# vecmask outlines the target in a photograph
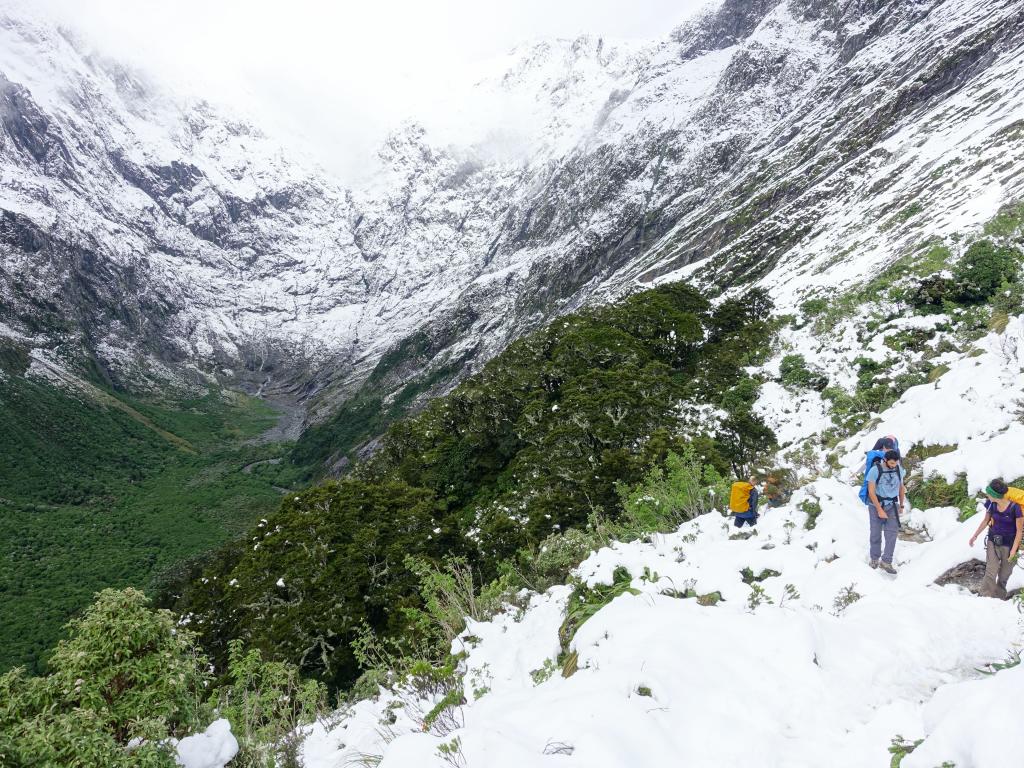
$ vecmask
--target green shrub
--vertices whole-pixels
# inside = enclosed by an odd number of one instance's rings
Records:
[[[957,300],[960,296],[960,287],[955,279],[938,274],[934,274],[921,278],[903,293],[903,297],[912,307],[923,308],[944,309],[946,304]]]
[[[243,544],[223,551],[183,596],[182,603],[195,618],[193,624],[219,666],[226,666],[229,641],[238,638],[272,657],[297,663],[304,674],[316,677],[336,690],[358,678],[359,670],[350,645],[365,622],[376,632],[401,633],[409,620],[401,608],[417,604],[419,580],[404,564],[409,554],[439,559],[448,553],[456,555],[465,541],[430,491],[396,482],[369,483],[349,478],[287,497],[278,512],[268,516]]]
[[[805,499],[800,503],[799,507],[807,516],[804,525],[805,530],[813,530],[816,526],[816,522],[822,512],[822,508],[819,502],[815,499]]]
[[[828,386],[828,377],[818,371],[813,371],[807,366],[804,356],[800,354],[791,354],[783,357],[780,363],[780,380],[785,386],[796,389],[810,388],[820,392]]]
[[[989,322],[991,329],[1001,333],[1005,330],[1006,325],[1003,321],[993,322],[999,316],[1007,318],[1020,312],[1020,308],[1024,305],[1024,281],[1018,280],[1012,282],[1004,282],[996,293],[989,299],[993,310],[993,320]]]
[[[534,548],[522,548],[514,558],[499,566],[499,571],[511,574],[510,580],[521,586],[540,593],[553,586],[567,581],[571,570],[579,565],[593,552],[609,542],[608,532],[596,530],[594,525],[588,525],[587,529],[575,528],[548,536]],[[616,525],[613,530],[618,534],[615,538],[630,538],[622,526]]]
[[[461,741],[460,737],[454,737],[448,742],[440,744],[437,748],[437,752],[440,757],[453,768],[465,768],[466,764],[466,759],[463,753]]]
[[[862,598],[862,595],[855,590],[856,584],[853,583],[843,588],[837,594],[833,602],[833,615],[837,616],[844,612],[848,607]]]
[[[19,667],[0,678],[0,755],[5,765],[44,766],[175,766],[168,737],[181,737],[206,725],[212,714],[204,703],[208,681],[193,633],[178,625],[169,611],[151,611],[148,600],[139,590],[107,590],[98,593],[96,602],[67,626],[70,637],[60,643],[49,661],[52,673],[44,678],[28,678]],[[143,741],[128,754],[127,748],[134,739]]]
[[[568,654],[571,642],[579,628],[602,608],[617,597],[627,592],[636,595],[641,593],[630,587],[632,576],[625,567],[620,566],[614,571],[612,584],[608,585],[598,584],[591,588],[579,582],[567,601],[566,616],[558,632],[563,658]]]
[[[724,506],[728,498],[729,486],[713,466],[703,463],[692,446],[686,445],[677,452],[669,453],[663,465],[651,469],[640,483],[631,488],[618,487],[627,522],[638,530],[645,532],[664,532],[677,528],[681,523]]]
[[[240,768],[274,768],[285,763],[285,759],[298,745],[296,731],[300,726],[310,723],[326,711],[327,691],[323,685],[313,680],[301,680],[297,666],[284,662],[265,661],[260,651],[253,649],[246,651],[241,640],[234,640],[229,645],[228,676],[230,683],[216,694],[219,713],[228,720],[239,743],[239,752],[231,764]]]
[[[953,483],[949,483],[940,475],[933,473],[926,478],[918,485],[912,485],[908,488],[912,505],[918,508],[923,509],[934,507],[958,507],[961,511],[961,518],[965,519],[975,513],[975,502],[968,493],[966,475],[959,474]]]
[[[829,308],[829,301],[824,298],[817,297],[806,300],[800,304],[800,311],[803,316],[807,318],[812,318],[822,314]]]
[[[404,609],[410,625],[429,626],[439,648],[446,653],[453,641],[463,630],[467,618],[477,621],[483,621],[491,617],[501,606],[504,599],[510,595],[509,577],[497,579],[481,588],[475,583],[473,570],[465,558],[448,556],[439,564],[429,561],[422,557],[409,557],[405,561],[405,567],[418,577],[423,608],[411,607]]]
[[[772,577],[779,577],[781,573],[773,569],[762,569],[760,573],[755,575],[751,568],[747,567],[741,570],[742,581],[746,584],[750,585]]]
[[[999,246],[989,240],[981,240],[972,244],[954,267],[954,280],[957,284],[960,299],[966,302],[981,302],[995,294],[1005,282],[1015,282],[1018,273],[1020,253],[1010,246]]]
[[[756,610],[761,604],[774,604],[773,600],[759,584],[753,583],[751,586],[751,591],[748,597],[747,603],[748,609],[752,612]]]
[[[554,659],[547,658],[544,662],[542,667],[530,672],[531,678],[535,685],[541,685],[553,676],[554,673],[558,670],[558,666]]]
[[[898,735],[892,739],[889,751],[893,756],[890,763],[890,768],[900,768],[903,758],[912,753],[924,741],[921,739],[911,741],[904,739],[902,736]]]

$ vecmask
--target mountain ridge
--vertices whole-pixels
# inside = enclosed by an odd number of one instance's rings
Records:
[[[183,113],[128,69],[83,52],[62,35],[5,16],[3,169],[4,323],[29,336],[58,363],[90,358],[113,384],[271,381],[265,390],[305,401],[317,422],[354,394],[390,348],[421,333],[432,339],[430,356],[408,361],[401,378],[445,369],[440,392],[521,335],[557,315],[678,275],[693,275],[714,292],[738,283],[802,281],[804,293],[834,284],[836,253],[852,247],[878,264],[915,247],[923,237],[943,236],[989,218],[1022,194],[1020,173],[998,171],[998,157],[1021,148],[1015,125],[1024,60],[1020,10],[1014,2],[947,0],[913,4],[827,0],[728,0],[647,46],[614,47],[595,37],[526,46],[499,76],[485,77],[478,88],[514,93],[516,105],[534,99],[544,141],[527,156],[488,156],[485,147],[438,145],[430,129],[409,122],[382,144],[383,173],[368,189],[348,188],[283,154],[273,140],[199,102]],[[25,57],[41,46],[57,87],[42,88]],[[847,260],[842,282],[859,280],[866,265]],[[941,147],[925,126],[944,123],[951,140]],[[941,226],[922,229],[924,210]]]

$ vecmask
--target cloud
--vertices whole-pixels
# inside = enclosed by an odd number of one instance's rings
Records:
[[[302,142],[323,164],[344,175],[356,172],[387,130],[413,115],[439,121],[438,110],[462,84],[473,81],[484,62],[526,40],[592,33],[612,38],[660,39],[707,0],[522,0],[503,4],[466,0],[388,0],[366,1],[288,0],[30,0],[33,10],[42,10],[78,31],[103,54],[127,61],[178,88],[239,110],[271,129]],[[28,0],[0,0],[0,8],[26,4]]]

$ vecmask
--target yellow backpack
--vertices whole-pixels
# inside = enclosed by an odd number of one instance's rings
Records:
[[[737,481],[732,484],[730,491],[729,510],[734,513],[739,513],[748,512],[750,509],[749,499],[754,486],[745,481]]]

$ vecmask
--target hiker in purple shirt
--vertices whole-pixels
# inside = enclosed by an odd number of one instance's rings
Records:
[[[1007,598],[1006,586],[1014,565],[1024,529],[1024,512],[1019,504],[1007,497],[1008,485],[1001,479],[995,479],[985,489],[986,498],[984,505],[986,512],[983,520],[969,541],[972,547],[978,536],[988,527],[988,534],[986,538],[986,569],[980,592],[983,596]]]

